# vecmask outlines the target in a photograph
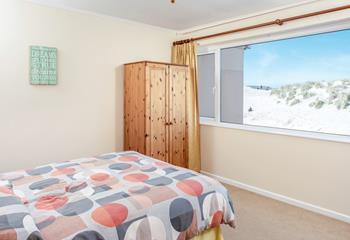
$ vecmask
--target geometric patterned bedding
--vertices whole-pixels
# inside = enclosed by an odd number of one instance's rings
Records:
[[[58,240],[64,239],[83,240],[154,240],[183,240],[190,239],[207,229],[213,228],[224,223],[234,227],[234,211],[229,192],[217,181],[187,169],[180,168],[140,154],[136,152],[122,152],[106,154],[96,157],[80,159],[47,165],[32,169],[0,174],[0,240],[28,239],[33,240],[37,239]]]

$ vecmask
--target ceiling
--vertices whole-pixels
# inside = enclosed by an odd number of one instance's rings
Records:
[[[169,0],[30,0],[33,2],[44,4],[52,5],[57,7],[70,8],[126,19],[175,30],[182,30],[227,19],[241,16],[267,10],[274,8],[305,1],[306,0],[176,0],[176,4],[171,4]]]

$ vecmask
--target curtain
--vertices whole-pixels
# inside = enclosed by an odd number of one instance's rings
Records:
[[[177,45],[173,46],[172,53],[172,63],[177,64],[184,64],[189,66],[190,70],[190,77],[186,83],[187,101],[188,140],[187,145],[188,143],[188,165],[189,169],[199,172],[201,170],[200,149],[200,135],[199,114],[198,99],[197,76],[197,64],[196,45],[194,42],[184,43],[185,44]]]

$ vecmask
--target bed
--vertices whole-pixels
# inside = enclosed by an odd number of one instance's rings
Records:
[[[78,240],[82,239],[89,240],[153,240],[184,240],[191,239],[196,240],[223,239],[220,230],[220,224],[227,224],[234,227],[235,223],[233,205],[228,191],[218,182],[208,177],[186,169],[177,167],[135,152],[121,152],[105,154],[100,156],[51,164],[31,169],[0,174],[0,240],[27,239],[31,240],[40,239],[54,240],[69,239]]]

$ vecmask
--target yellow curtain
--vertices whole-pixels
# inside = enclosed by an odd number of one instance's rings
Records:
[[[219,225],[218,227],[208,230],[207,230],[198,236],[195,237],[190,240],[224,240],[221,230],[221,228]]]
[[[179,45],[173,46],[172,53],[172,63],[177,64],[182,64],[189,65],[190,71],[190,79],[186,82],[187,96],[187,110],[188,132],[188,165],[189,169],[199,172],[201,170],[200,149],[200,137],[199,114],[198,99],[197,76],[197,66],[196,45],[194,42],[190,42]]]

